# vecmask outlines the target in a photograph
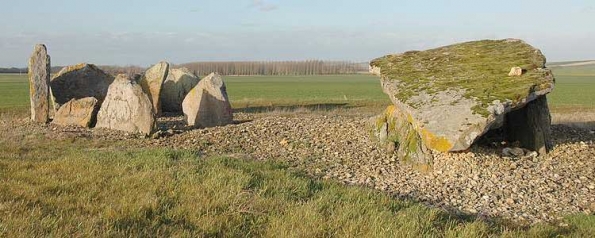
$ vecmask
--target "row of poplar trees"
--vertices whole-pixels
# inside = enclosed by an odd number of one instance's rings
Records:
[[[204,75],[213,72],[217,72],[223,75],[318,75],[341,74],[354,74],[368,71],[368,64],[345,61],[331,61],[309,60],[307,61],[255,61],[233,62],[196,62],[177,65],[175,67],[184,67],[198,75]]]

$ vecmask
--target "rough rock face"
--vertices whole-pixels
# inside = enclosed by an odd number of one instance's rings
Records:
[[[208,127],[221,126],[233,123],[233,115],[230,103],[227,95],[226,88],[221,76],[216,73],[212,73],[201,80],[188,94],[185,98],[182,104],[183,111],[188,124],[191,126]]]
[[[50,57],[47,53],[46,45],[39,44],[34,47],[34,51],[29,60],[28,69],[30,92],[31,114],[31,120],[36,122],[47,123],[50,117],[50,71],[51,67],[50,62]]]
[[[144,91],[149,97],[153,106],[153,109],[157,116],[161,114],[161,108],[160,95],[162,91],[163,84],[168,74],[170,65],[166,62],[159,62],[159,63],[149,68],[142,76],[139,83]]]
[[[507,140],[513,142],[518,141],[523,148],[527,148],[540,154],[544,154],[553,149],[550,126],[551,122],[551,118],[547,102],[547,98],[545,96],[541,96],[527,104],[524,108],[511,112],[506,115],[506,124]]]
[[[105,99],[109,85],[114,81],[114,77],[106,73],[92,64],[83,63],[78,65],[68,66],[59,71],[51,80],[51,87],[54,103],[58,104],[56,108],[72,99],[79,99],[89,97],[95,97],[100,103]]]
[[[99,107],[98,100],[92,97],[86,97],[88,98],[77,99],[73,99],[68,102],[60,107],[56,113],[52,122],[53,123],[66,126],[69,125],[74,125],[84,127],[92,127],[96,121],[97,111],[98,113]]]
[[[530,134],[541,137],[532,139],[535,143],[525,143],[525,136],[513,136],[532,150],[536,150],[549,144],[549,113],[544,96],[554,88],[554,78],[550,70],[545,69],[545,58],[540,51],[520,40],[509,39],[505,40],[489,40],[470,42],[423,51],[413,51],[395,55],[390,55],[376,59],[371,62],[370,71],[380,76],[383,89],[395,106],[402,114],[399,119],[409,122],[429,149],[442,152],[449,152],[466,150],[482,135],[492,129],[506,125],[515,127],[520,124],[516,120],[507,120],[506,113],[517,110],[526,111],[523,115],[527,114],[527,130],[535,132]],[[512,77],[508,75],[512,67],[521,67],[523,74]],[[524,106],[537,99],[535,106]]]
[[[376,136],[380,141],[389,151],[396,151],[398,157],[405,161],[417,163],[428,163],[432,161],[431,157],[428,149],[415,129],[411,122],[401,119],[407,116],[395,106],[389,106],[384,113],[374,118],[373,124],[374,123],[376,130]]]
[[[163,85],[160,97],[161,105],[162,110],[168,112],[182,112],[182,103],[187,94],[198,84],[199,78],[193,74],[186,68],[182,68],[178,69],[171,69]]]
[[[140,85],[133,79],[126,75],[120,74],[110,86],[106,97],[97,116],[97,128],[106,128],[148,135],[152,133],[155,128],[155,116],[150,99],[143,91]]]

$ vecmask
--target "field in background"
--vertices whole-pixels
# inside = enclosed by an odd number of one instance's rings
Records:
[[[336,107],[368,107],[379,108],[390,103],[387,96],[382,93],[377,76],[361,75],[300,76],[224,76],[232,106],[236,109],[244,109],[248,111],[269,110],[279,106],[318,107],[325,109]],[[549,95],[548,99],[553,112],[581,111],[586,110],[591,111],[595,110],[595,66],[580,66],[576,67],[554,67],[554,72],[556,76],[556,87],[553,93]],[[0,74],[0,109],[17,108],[23,109],[29,106],[27,75]]]

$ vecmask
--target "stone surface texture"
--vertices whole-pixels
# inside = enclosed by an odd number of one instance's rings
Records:
[[[151,102],[149,98],[144,92],[139,84],[133,79],[126,75],[120,74],[110,86],[106,97],[99,111],[97,118],[97,128],[105,128],[149,135],[155,130],[155,116]]]
[[[91,127],[95,124],[97,115],[99,108],[98,100],[92,97],[86,97],[88,98],[77,99],[73,99],[68,102],[60,107],[56,113],[52,122],[52,123],[65,126],[71,125],[85,127]]]
[[[50,69],[51,71],[50,57],[47,53],[46,45],[39,44],[34,47],[34,51],[29,59],[28,70],[31,112],[31,120],[35,122],[46,123],[50,120]]]
[[[211,73],[211,74],[202,79],[188,94],[185,98],[182,104],[183,112],[187,121],[188,125],[200,127],[210,127],[227,125],[233,123],[233,115],[231,106],[228,97],[225,84],[221,76],[216,73]]]
[[[51,82],[51,88],[54,102],[57,109],[62,105],[73,99],[80,99],[88,97],[94,97],[101,103],[105,99],[109,86],[114,80],[114,76],[107,74],[96,66],[92,64],[81,63],[76,65],[65,67],[52,77]]]
[[[170,65],[166,62],[160,62],[155,65],[149,68],[142,76],[139,83],[144,91],[149,97],[153,106],[153,109],[156,115],[160,115],[162,110],[161,107],[160,97],[162,89],[164,82],[168,75]]]
[[[424,51],[412,51],[394,55],[389,55],[373,60],[370,65],[370,71],[380,76],[383,90],[390,98],[401,115],[397,120],[407,121],[415,130],[423,142],[429,149],[440,152],[466,151],[480,136],[492,129],[501,127],[506,123],[516,123],[506,120],[505,114],[523,108],[530,102],[542,98],[554,88],[554,78],[550,70],[545,68],[545,58],[539,50],[520,40],[508,39],[506,40],[486,40],[462,43]],[[532,110],[534,122],[545,123],[530,129],[535,130],[540,127],[547,132],[549,125],[549,112],[546,105],[539,104],[540,111]],[[524,74],[514,77],[507,76],[512,67],[521,67]],[[405,138],[394,138],[403,145]],[[540,143],[549,143],[547,138],[542,136],[546,141]],[[534,149],[540,145],[527,149]]]
[[[187,94],[198,84],[199,80],[197,76],[193,74],[186,68],[181,68],[179,69],[170,69],[169,73],[163,85],[162,90],[160,95],[161,107],[163,111],[168,112],[182,112],[182,103]]]

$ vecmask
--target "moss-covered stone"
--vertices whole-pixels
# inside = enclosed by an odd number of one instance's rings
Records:
[[[374,119],[374,133],[379,140],[381,145],[394,144],[397,156],[403,161],[417,163],[431,163],[432,159],[432,155],[422,142],[422,139],[417,132],[407,115],[394,106],[389,106],[383,113]]]
[[[473,111],[486,117],[489,113],[487,108],[494,100],[518,102],[529,94],[532,89],[550,88],[554,82],[547,76],[552,72],[544,69],[546,60],[540,51],[520,40],[483,40],[452,45],[424,51],[412,51],[396,55],[389,55],[373,60],[371,66],[378,68],[381,76],[387,80],[399,80],[401,89],[395,95],[400,101],[405,102],[421,91],[426,91],[431,94],[440,91],[455,88],[464,90],[466,98],[476,99],[480,103]],[[507,76],[512,67],[521,67],[526,73],[517,77]]]
[[[469,148],[473,142],[503,119],[504,115],[511,111],[521,108],[533,100],[548,93],[553,89],[554,78],[550,70],[545,68],[546,58],[539,50],[520,40],[507,39],[505,40],[487,40],[468,42],[422,51],[411,51],[395,55],[389,55],[370,61],[370,71],[380,76],[383,90],[392,100],[397,111],[403,114],[401,118],[406,119],[422,143],[411,143],[411,149],[416,144],[423,144],[433,150],[443,152],[461,151]],[[509,76],[511,69],[520,66],[522,74]],[[400,143],[409,145],[409,139],[416,139],[405,134]]]

